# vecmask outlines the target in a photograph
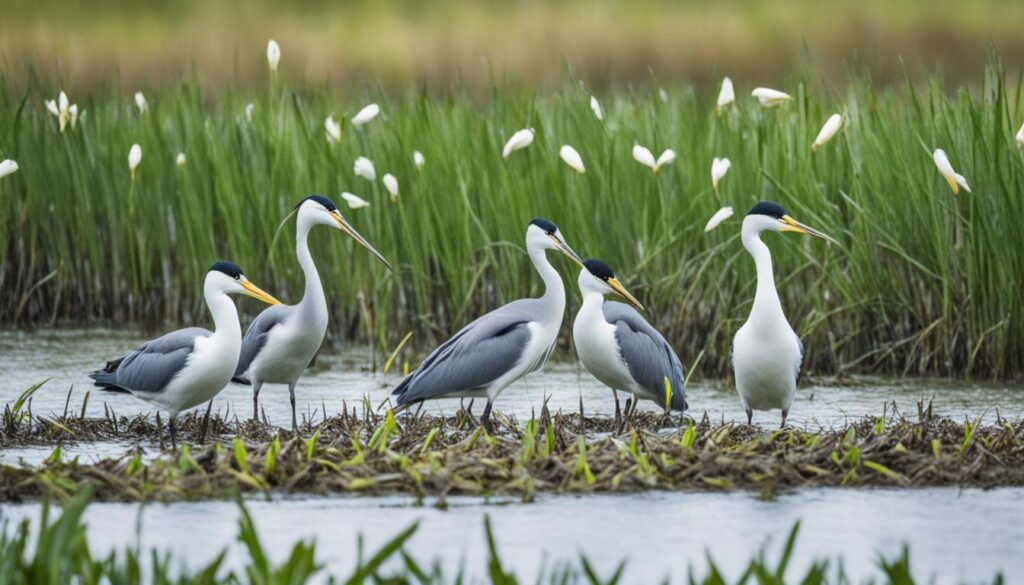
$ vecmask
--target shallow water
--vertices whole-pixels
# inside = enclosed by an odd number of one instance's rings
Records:
[[[63,414],[69,388],[73,388],[69,411],[78,414],[86,391],[93,390],[87,409],[88,416],[103,416],[105,403],[121,416],[150,412],[149,405],[126,394],[110,393],[93,388],[86,374],[139,346],[145,339],[105,330],[79,331],[0,332],[0,355],[4,355],[4,374],[0,382],[0,402],[11,402],[28,387],[50,377],[50,381],[31,399],[34,414]],[[1024,388],[1002,384],[916,380],[883,380],[859,379],[849,386],[808,386],[799,390],[790,414],[790,423],[812,428],[838,426],[847,421],[881,413],[893,401],[904,414],[916,416],[918,402],[932,400],[935,413],[961,419],[983,415],[994,420],[996,411],[1008,419],[1024,417]],[[389,392],[400,380],[400,373],[385,375],[370,372],[371,355],[364,347],[338,351],[324,351],[314,366],[301,380],[296,393],[300,416],[321,418],[324,407],[332,415],[339,412],[343,404],[360,405],[367,396],[374,407],[388,398]],[[548,398],[551,411],[578,412],[581,396],[587,415],[615,413],[612,393],[575,363],[554,363],[510,387],[497,398],[495,409],[526,420]],[[721,382],[697,380],[686,388],[691,416],[700,417],[705,411],[714,420],[737,421],[746,419],[734,389]],[[267,385],[261,392],[261,407],[271,422],[282,425],[291,424],[287,386]],[[214,410],[243,417],[252,416],[251,388],[231,383],[215,400]],[[429,403],[425,409],[438,414],[450,413],[459,407],[458,399]],[[756,412],[754,421],[768,427],[779,424],[779,412]],[[643,401],[642,409],[658,410],[652,402]],[[483,405],[478,401],[474,411],[479,414]],[[376,355],[378,365],[387,357]]]
[[[605,576],[628,556],[627,583],[650,583],[671,574],[673,583],[682,581],[691,562],[700,574],[709,551],[733,578],[763,543],[775,557],[790,526],[799,519],[803,524],[791,577],[815,558],[841,556],[855,582],[872,573],[878,552],[894,557],[904,542],[911,543],[914,571],[939,583],[988,580],[999,569],[1013,582],[1024,576],[1024,488],[984,491],[947,488],[917,490],[800,489],[767,502],[750,493],[650,493],[630,495],[542,495],[532,505],[509,501],[494,506],[470,497],[451,498],[448,511],[416,506],[408,497],[276,498],[249,502],[265,543],[278,561],[298,538],[317,538],[320,559],[331,571],[344,574],[351,570],[357,535],[362,534],[370,551],[416,520],[421,527],[407,548],[423,563],[440,559],[449,575],[463,565],[475,576],[485,573],[484,514],[492,517],[503,559],[528,583],[543,569],[564,561],[575,566],[582,551]],[[915,415],[918,401],[933,401],[935,413],[960,419],[1000,415],[1013,419],[1024,416],[1024,389],[1010,385],[861,379],[848,386],[810,386],[799,390],[790,422],[812,428],[834,426],[880,412],[893,401],[904,414]],[[143,339],[106,331],[47,331],[28,333],[0,332],[0,351],[6,368],[0,383],[0,402],[11,402],[31,384],[52,378],[31,400],[34,414],[62,414],[71,387],[70,412],[79,412],[85,391],[92,389],[86,373],[136,347]],[[229,501],[147,505],[142,515],[141,545],[170,550],[178,561],[196,567],[224,546],[234,546],[238,510]],[[366,395],[375,407],[401,377],[370,373],[370,352],[359,348],[322,354],[297,391],[301,414],[319,419],[325,406],[330,414],[361,403]],[[615,407],[609,391],[573,363],[559,363],[511,387],[498,399],[498,410],[525,419],[548,397],[551,410],[578,411],[581,396],[587,413],[611,415]],[[86,515],[92,544],[98,554],[136,543],[137,504],[93,504]],[[727,421],[745,419],[733,389],[721,383],[700,381],[687,387],[692,415]],[[149,411],[148,405],[127,395],[93,391],[86,414],[102,417],[104,403],[123,416]],[[133,445],[127,441],[67,445],[63,455],[87,461],[124,454]],[[232,384],[216,399],[215,408],[244,418],[251,413],[251,390]],[[291,419],[285,387],[265,387],[260,401],[271,421],[284,425]],[[51,453],[50,445],[0,451],[0,463],[38,463]],[[0,516],[11,519],[37,517],[38,504],[0,504]],[[429,404],[432,413],[451,413],[460,403],[454,400]],[[755,422],[774,428],[779,413],[756,413]],[[236,566],[244,560],[244,552],[234,547],[228,561]]]
[[[1011,584],[1024,577],[1024,488],[984,491],[945,488],[908,491],[837,489],[796,491],[769,502],[747,493],[649,493],[637,495],[545,496],[530,504],[485,505],[477,498],[450,498],[448,510],[415,506],[409,497],[363,497],[253,500],[248,503],[263,543],[275,561],[283,561],[289,548],[299,539],[317,539],[319,560],[332,572],[347,575],[352,570],[357,538],[362,533],[369,553],[415,521],[421,524],[406,548],[421,564],[439,560],[450,578],[461,565],[473,576],[486,575],[483,515],[492,519],[501,558],[525,582],[532,582],[543,568],[566,562],[578,568],[579,553],[585,554],[601,575],[609,576],[620,561],[627,558],[626,583],[653,583],[669,576],[673,583],[684,582],[689,564],[701,575],[706,568],[705,553],[710,553],[729,578],[736,579],[745,565],[765,543],[773,566],[790,527],[800,519],[801,530],[789,575],[794,580],[814,559],[842,557],[847,574],[857,583],[874,573],[878,554],[891,558],[909,541],[914,574],[937,583],[988,582],[1000,570]],[[246,553],[235,544],[238,510],[230,501],[146,505],[141,516],[141,546],[171,551],[176,562],[197,568],[225,546],[232,546],[228,564],[235,567],[246,561]],[[138,504],[92,504],[85,516],[93,552],[102,554],[136,544]],[[39,504],[0,505],[0,516],[13,520],[38,517]]]

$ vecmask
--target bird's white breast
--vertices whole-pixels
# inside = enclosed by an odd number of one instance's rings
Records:
[[[574,322],[573,336],[578,356],[586,369],[601,382],[616,390],[634,391],[636,385],[620,352],[615,334],[615,327],[605,320],[599,304],[594,311],[588,306],[581,308]]]
[[[149,397],[142,393],[137,393],[140,397],[149,399],[161,405],[173,416],[179,412],[207,402],[217,395],[230,381],[238,362],[240,347],[240,337],[233,339],[228,335],[215,335],[205,337],[197,337],[194,348],[181,372],[168,384],[164,390]]]
[[[757,410],[788,409],[795,395],[797,370],[801,357],[799,344],[796,335],[788,325],[768,328],[758,328],[747,322],[737,333],[734,340],[733,363],[737,389],[746,407]]]
[[[249,368],[249,374],[253,381],[276,383],[292,383],[300,377],[322,345],[326,332],[327,320],[305,323],[296,312],[272,329],[265,344]]]

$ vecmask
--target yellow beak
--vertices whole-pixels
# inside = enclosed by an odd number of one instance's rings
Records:
[[[582,260],[576,252],[572,250],[570,246],[560,237],[555,235],[548,235],[553,240],[560,251],[574,261],[581,267],[585,267]]]
[[[837,244],[836,240],[825,234],[817,230],[799,222],[788,215],[784,215],[780,221],[784,224],[781,231],[786,232],[792,232],[801,233],[814,236],[826,240],[827,242]]]
[[[632,294],[627,291],[623,285],[619,282],[617,278],[612,277],[606,281],[613,289],[618,294],[627,300],[629,303],[640,311],[644,311],[644,307]]]
[[[281,304],[281,302],[275,298],[247,280],[242,280],[241,283],[244,289],[243,294],[257,299],[271,305]]]
[[[393,269],[389,262],[364,238],[345,220],[336,209],[331,214],[341,230],[351,237],[373,254],[391,270]]]

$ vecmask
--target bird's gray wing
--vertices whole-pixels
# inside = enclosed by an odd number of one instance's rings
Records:
[[[163,389],[185,365],[194,348],[196,338],[210,336],[211,332],[202,328],[194,327],[175,331],[148,342],[121,360],[115,372],[116,385],[127,390],[143,392],[157,392]]]
[[[273,305],[260,313],[249,326],[242,340],[239,361],[232,380],[236,382],[249,383],[245,376],[250,366],[264,346],[272,329],[284,321],[294,307],[283,305]]]
[[[504,306],[483,316],[465,327],[429,355],[418,369],[405,378],[393,392],[399,405],[438,397],[448,394],[459,394],[486,387],[516,365],[531,337],[528,325],[531,320],[529,308],[518,301]]]
[[[653,394],[657,403],[664,408],[665,381],[667,377],[672,388],[671,409],[683,411],[687,408],[684,385],[685,379],[684,368],[677,354],[660,333],[655,329],[634,309],[626,304],[615,302],[604,302],[603,309],[605,319],[616,328],[615,334],[621,354],[629,369],[631,376],[645,388]]]

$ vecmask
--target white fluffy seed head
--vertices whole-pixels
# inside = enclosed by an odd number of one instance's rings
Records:
[[[823,145],[833,138],[843,126],[844,120],[843,116],[839,114],[832,114],[827,120],[819,132],[811,146],[812,151]]]
[[[281,58],[281,51],[280,47],[276,41],[270,38],[267,45],[266,54],[269,67],[272,72],[276,72]]]
[[[534,138],[534,133],[533,129],[522,129],[514,133],[509,139],[504,146],[502,153],[503,158],[507,159],[512,152],[525,148],[533,142]]]
[[[579,152],[570,145],[563,145],[559,152],[560,157],[567,166],[580,173],[585,173],[585,167]]]
[[[371,103],[360,110],[351,120],[354,126],[361,126],[371,121],[379,115],[380,109],[379,105],[375,103]]]
[[[732,207],[723,207],[716,212],[709,220],[705,226],[704,231],[706,233],[714,229],[724,221],[734,214]]]

